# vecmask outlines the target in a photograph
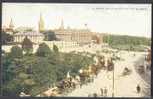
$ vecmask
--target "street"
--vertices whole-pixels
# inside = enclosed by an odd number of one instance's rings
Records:
[[[146,89],[146,86],[150,87],[150,85],[140,77],[140,75],[136,72],[135,68],[135,64],[137,61],[141,61],[143,60],[139,60],[143,57],[144,53],[138,52],[134,52],[135,54],[135,56],[133,56],[133,52],[129,52],[125,51],[123,53],[122,51],[121,57],[125,60],[121,61],[115,61],[115,67],[114,74],[115,72],[114,79],[114,97],[147,97],[149,96],[143,93],[149,90],[149,89],[150,88]],[[112,87],[113,75],[112,77],[113,72],[108,72],[104,70],[100,70],[102,71],[98,74],[97,78],[95,78],[94,82],[90,83],[86,85],[84,85],[80,88],[78,88],[73,91],[66,96],[81,97],[86,97],[93,94],[93,93],[97,93],[98,96],[100,96],[100,88],[106,88],[108,90],[107,97],[112,97],[112,91],[113,91]],[[127,67],[132,70],[132,73],[129,75],[125,76],[121,76],[122,72],[125,67]],[[136,87],[138,83],[140,85],[142,90],[139,94],[136,91]],[[148,80],[150,80],[149,78]]]

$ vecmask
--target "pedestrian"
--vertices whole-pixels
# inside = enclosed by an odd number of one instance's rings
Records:
[[[101,94],[102,97],[103,95],[103,90],[104,89],[100,88]]]
[[[97,97],[97,93],[93,93],[93,96],[96,97]]]
[[[139,83],[136,88],[138,94],[139,92],[140,94],[141,89]]]
[[[104,96],[107,96],[107,90],[105,86],[104,91]]]

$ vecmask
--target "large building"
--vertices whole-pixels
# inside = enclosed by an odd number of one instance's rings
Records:
[[[89,30],[91,29],[88,29],[87,24],[85,24],[85,28],[81,29],[73,29],[69,27],[67,28],[64,27],[64,22],[62,19],[61,24],[61,26],[57,29],[50,30],[53,31],[55,34],[56,38],[58,41],[71,42],[76,42],[80,45],[92,43],[94,41],[95,43],[99,43],[102,42],[101,36],[99,36],[99,33],[96,33]],[[43,19],[42,14],[40,14],[40,18],[38,24],[38,26],[39,32],[33,31],[19,31],[18,33],[14,34],[13,33],[14,38],[14,42],[22,42],[25,37],[27,36],[31,41],[35,43],[39,43],[44,40],[44,36],[43,32],[47,31],[45,29],[45,24]],[[14,25],[13,26],[12,18],[9,26],[9,29],[13,29]]]
[[[79,44],[85,44],[90,43],[94,40],[92,40],[93,36],[97,35],[97,38],[101,37],[98,35],[97,34],[97,33],[92,32],[87,28],[87,24],[85,24],[86,28],[82,29],[73,29],[69,27],[67,28],[64,27],[64,22],[62,19],[61,24],[61,25],[58,29],[50,30],[54,32],[57,40],[62,41],[73,42],[77,42]],[[39,27],[39,31],[40,33],[45,31],[44,26],[45,26],[44,21],[42,17],[42,14],[40,14],[40,18],[38,26]],[[100,41],[101,43],[101,38]]]
[[[64,23],[62,19],[61,24],[61,26],[57,29],[51,30],[54,31],[55,34],[57,39],[63,41],[71,41],[76,42],[80,44],[85,44],[93,42],[92,41],[92,37],[94,33],[89,30],[88,28],[82,29],[71,29],[70,27],[66,28],[64,28]]]
[[[30,31],[32,32],[21,32],[14,34],[14,42],[18,42],[20,43],[25,39],[23,38],[27,37],[34,43],[41,43],[43,41],[44,37],[44,35],[35,31]]]
[[[14,35],[14,42],[19,42],[20,43],[25,39],[23,38],[28,37],[32,42],[37,44],[42,42],[44,40],[44,36],[41,32],[45,31],[44,30],[44,23],[41,13],[40,15],[40,19],[38,24],[39,30],[39,32],[33,31],[33,30],[29,28],[25,28],[21,29],[21,31],[15,34]],[[30,29],[30,31],[26,31],[29,30]]]

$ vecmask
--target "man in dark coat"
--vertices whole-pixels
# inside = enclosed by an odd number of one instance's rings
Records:
[[[137,85],[136,89],[138,94],[139,92],[140,94],[141,89],[139,85]]]

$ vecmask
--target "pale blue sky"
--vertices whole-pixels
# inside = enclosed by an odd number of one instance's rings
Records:
[[[72,28],[85,28],[84,24],[88,24],[88,28],[90,28],[92,32],[93,31],[98,32],[115,34],[139,36],[151,37],[151,4],[124,4],[120,5],[116,4],[59,4],[51,3],[53,4],[27,3],[3,3],[2,6],[2,23],[3,27],[5,24],[7,27],[12,17],[15,26],[16,28],[22,26],[28,27],[32,27],[36,30],[38,30],[38,24],[40,13],[42,13],[45,23],[45,28],[48,29],[52,29],[57,28],[60,26],[61,20],[63,18],[65,27],[69,26]]]

